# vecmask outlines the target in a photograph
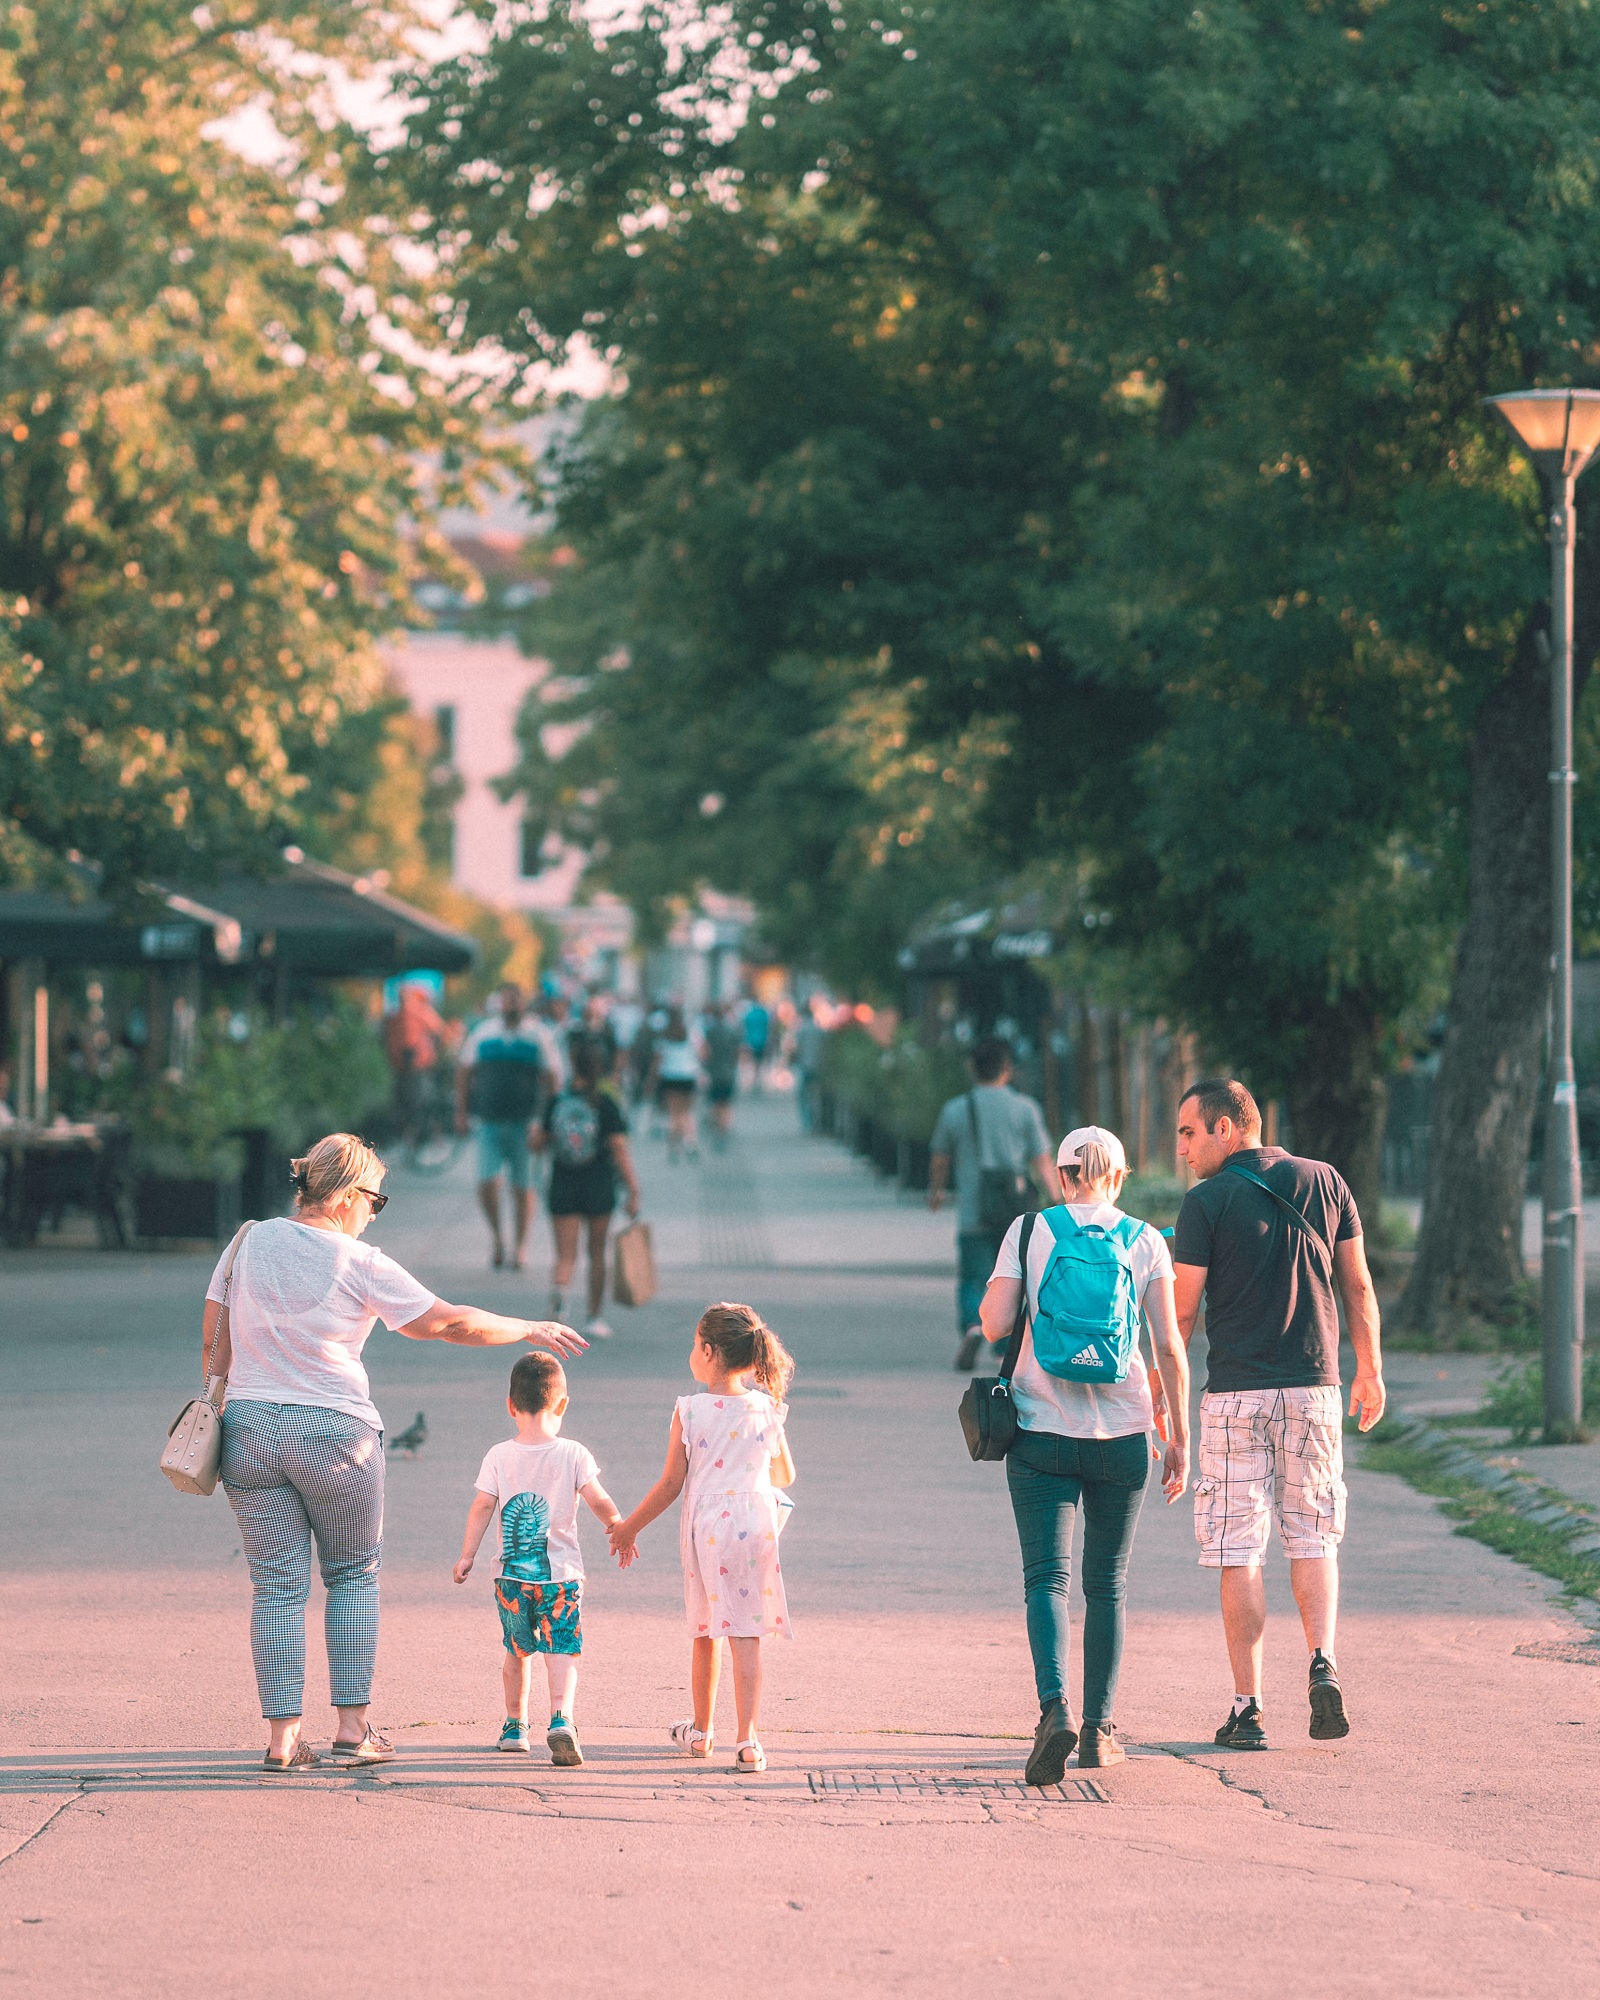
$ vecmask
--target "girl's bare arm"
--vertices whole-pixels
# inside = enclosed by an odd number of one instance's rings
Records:
[[[625,1547],[631,1547],[640,1532],[669,1508],[679,1496],[686,1481],[688,1465],[679,1414],[675,1409],[669,1432],[669,1443],[663,1474],[656,1484],[626,1519],[618,1522],[611,1530],[612,1549],[620,1554]]]
[[[794,1462],[787,1443],[786,1435],[780,1432],[780,1442],[770,1461],[769,1474],[772,1484],[779,1488],[786,1488],[793,1484],[796,1474]]]

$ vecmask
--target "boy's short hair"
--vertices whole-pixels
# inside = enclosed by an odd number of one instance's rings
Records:
[[[537,1414],[550,1407],[566,1390],[566,1380],[562,1366],[554,1356],[541,1352],[532,1352],[519,1359],[511,1370],[509,1398],[515,1408],[528,1414]]]

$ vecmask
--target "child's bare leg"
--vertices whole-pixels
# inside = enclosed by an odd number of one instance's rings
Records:
[[[721,1662],[719,1642],[710,1638],[696,1637],[693,1642],[692,1685],[695,1729],[709,1738],[712,1733]]]
[[[588,1306],[590,1318],[598,1317],[603,1306],[606,1281],[606,1252],[611,1216],[588,1217],[586,1226],[588,1259]]]
[[[561,1714],[569,1722],[575,1720],[574,1707],[579,1661],[576,1655],[548,1654],[544,1656],[551,1715]]]
[[[577,1261],[579,1237],[580,1219],[574,1216],[551,1217],[556,1253],[552,1282],[555,1289],[564,1293],[570,1285]]]
[[[754,1638],[733,1638],[728,1642],[731,1651],[738,1735],[738,1741],[742,1743],[756,1736],[762,1683],[761,1640]]]
[[[503,1657],[503,1680],[506,1716],[527,1724],[532,1663],[532,1659],[507,1650]]]

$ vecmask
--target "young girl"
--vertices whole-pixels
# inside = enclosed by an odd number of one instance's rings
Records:
[[[773,1488],[790,1486],[796,1473],[784,1434],[784,1396],[793,1373],[792,1358],[754,1310],[744,1304],[711,1305],[699,1321],[689,1359],[690,1371],[705,1392],[677,1399],[663,1477],[629,1516],[609,1529],[612,1546],[624,1568],[635,1559],[637,1535],[684,1493],[680,1535],[687,1615],[693,1639],[692,1683],[694,1715],[671,1729],[672,1741],[694,1758],[710,1755],[722,1638],[731,1645],[738,1733],[734,1768],[757,1773],[767,1768],[757,1730],[763,1637],[792,1637],[778,1554],[779,1504]]]

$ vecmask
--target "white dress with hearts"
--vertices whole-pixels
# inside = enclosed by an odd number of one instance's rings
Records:
[[[739,1395],[697,1394],[678,1398],[676,1406],[689,1465],[679,1525],[688,1627],[696,1637],[729,1638],[792,1637],[779,1558],[779,1504],[770,1477],[770,1460],[782,1442],[786,1409],[761,1390]]]

